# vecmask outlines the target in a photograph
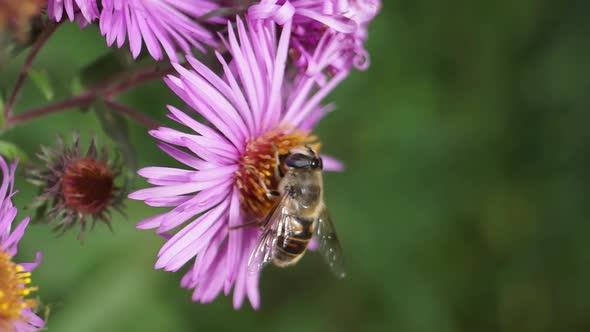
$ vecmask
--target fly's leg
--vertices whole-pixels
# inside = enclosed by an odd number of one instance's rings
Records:
[[[280,161],[279,150],[274,143],[271,143],[272,148],[273,150],[275,161],[275,166],[274,173],[275,179],[279,180],[280,179],[284,176],[283,175],[280,169],[280,165],[281,163]]]
[[[269,189],[263,179],[257,175],[253,168],[247,168],[247,171],[253,175],[253,176],[257,177],[259,184],[265,192],[266,196],[270,199],[274,199],[280,197],[281,195],[279,191]]]
[[[228,227],[229,230],[234,230],[243,228],[247,227],[256,226],[260,224],[260,222],[258,221],[251,221],[249,222],[243,223],[239,225]]]
[[[281,196],[280,192],[276,190],[270,190],[266,185],[262,179],[259,179],[259,183],[261,186],[265,191],[267,198],[271,199],[275,199]]]
[[[267,198],[274,200],[278,199],[281,195],[279,191],[269,189],[263,179],[256,175],[256,172],[252,168],[248,168],[247,171],[258,178],[259,183],[265,192]],[[264,227],[268,223],[268,219],[273,212],[276,208],[278,204],[275,204],[269,213],[265,218],[265,220],[261,221],[257,221],[257,220],[244,223],[239,225],[228,227],[229,230],[234,230],[246,227],[255,226]]]

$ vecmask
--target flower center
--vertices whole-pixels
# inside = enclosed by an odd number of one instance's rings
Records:
[[[109,203],[113,196],[114,186],[114,177],[109,167],[103,162],[98,161],[92,158],[86,158],[70,163],[67,167],[61,180],[62,193],[67,207],[82,213],[94,214],[102,212]]]
[[[19,319],[23,309],[27,307],[33,308],[37,305],[36,300],[32,299],[24,299],[24,297],[37,290],[37,287],[26,286],[31,283],[31,272],[24,272],[23,267],[14,263],[11,256],[5,252],[0,252],[0,330],[5,331],[9,331],[12,325],[8,325],[15,319]]]
[[[307,132],[297,131],[286,132],[281,130],[274,130],[266,133],[259,137],[251,139],[247,145],[245,153],[240,161],[241,167],[236,173],[236,184],[240,192],[240,200],[243,211],[252,218],[261,219],[268,213],[272,206],[273,201],[267,197],[265,189],[260,182],[264,183],[269,190],[276,190],[280,179],[275,176],[275,170],[277,166],[277,162],[275,154],[282,155],[288,154],[291,149],[313,143],[318,139],[314,136],[310,136]]]

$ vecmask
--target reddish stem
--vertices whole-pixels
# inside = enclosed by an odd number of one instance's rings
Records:
[[[156,79],[159,79],[168,74],[174,71],[172,65],[161,70],[154,70],[152,69],[138,72],[133,74],[125,80],[117,84],[115,84],[104,90],[103,96],[108,99],[115,95],[117,95],[144,82]]]
[[[69,110],[92,103],[98,97],[104,97],[106,103],[116,111],[120,112],[145,125],[149,128],[159,127],[158,123],[137,111],[124,105],[112,101],[112,96],[119,94],[142,83],[159,78],[173,71],[173,67],[168,67],[162,70],[154,70],[153,68],[135,73],[120,82],[116,82],[116,79],[99,84],[76,96],[73,96],[57,102],[29,110],[22,113],[10,116],[6,119],[6,123],[10,127],[38,118],[48,115]]]
[[[112,100],[105,100],[105,104],[110,108],[115,111],[122,113],[142,124],[149,129],[154,129],[160,127],[160,124],[154,120],[148,117],[144,114],[130,107],[116,102]]]
[[[12,111],[17,98],[20,92],[32,65],[36,57],[49,38],[55,31],[59,25],[59,23],[50,23],[46,28],[41,34],[32,46],[25,60],[18,77],[15,85],[9,98],[6,103],[4,116],[7,120],[12,114]]]
[[[96,97],[95,94],[87,92],[76,96],[70,97],[58,102],[39,107],[23,113],[12,116],[7,119],[7,125],[11,127],[24,122],[47,115],[73,109],[80,106],[87,105],[93,101]]]

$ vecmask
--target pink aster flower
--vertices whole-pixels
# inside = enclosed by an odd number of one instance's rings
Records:
[[[348,71],[352,67],[363,71],[369,67],[369,56],[364,47],[367,36],[367,26],[380,9],[380,0],[261,0],[258,4],[251,6],[248,12],[250,17],[257,19],[266,19],[271,18],[280,24],[289,7],[294,9],[293,26],[293,37],[291,41],[291,52],[297,66],[301,68],[308,74],[315,74],[321,69],[328,69],[332,72]]]
[[[48,0],[47,9],[49,18],[57,22],[61,21],[65,12],[67,18],[71,21],[77,20],[81,26],[85,26],[98,18],[99,12],[96,0]]]
[[[175,272],[194,258],[194,263],[182,280],[182,286],[194,289],[193,300],[204,303],[211,302],[222,290],[227,296],[233,288],[233,303],[235,308],[239,308],[246,296],[254,308],[259,308],[258,274],[247,272],[247,261],[260,234],[257,227],[230,228],[264,217],[273,203],[265,196],[259,179],[271,188],[277,184],[269,171],[275,167],[274,151],[285,154],[295,147],[316,142],[317,138],[310,136],[310,129],[330,108],[320,105],[321,101],[345,76],[338,74],[320,88],[315,78],[307,75],[287,76],[286,67],[292,24],[287,15],[281,31],[277,36],[278,26],[272,22],[250,21],[247,26],[238,18],[236,24],[237,34],[229,21],[227,47],[233,59],[230,64],[218,53],[217,57],[223,69],[223,74],[219,76],[198,60],[188,57],[192,70],[175,64],[178,76],[168,76],[166,82],[177,95],[206,121],[200,121],[169,105],[170,118],[186,127],[187,132],[162,127],[149,133],[160,141],[157,145],[186,168],[148,167],[137,172],[155,186],[132,193],[129,198],[145,201],[149,206],[173,208],[168,211],[141,221],[137,227],[141,229],[154,229],[168,239],[159,252],[156,268]],[[324,169],[335,169],[340,165],[332,159],[324,158]],[[166,235],[178,228],[174,235]]]
[[[41,255],[37,253],[35,262],[29,263],[15,263],[13,259],[17,252],[17,246],[24,233],[29,221],[28,217],[23,220],[12,230],[13,222],[18,211],[13,205],[11,199],[15,193],[13,189],[16,162],[9,167],[1,156],[0,158],[0,168],[2,172],[2,182],[0,186],[0,302],[0,331],[30,332],[40,330],[44,325],[44,321],[33,312],[37,304],[35,300],[24,298],[38,288],[29,286],[31,279],[31,271],[35,269],[40,261]]]
[[[177,50],[189,54],[193,46],[204,52],[204,45],[216,45],[214,34],[198,21],[200,17],[218,8],[216,1],[208,0],[102,0],[103,7],[99,21],[101,31],[110,47],[116,40],[119,48],[123,46],[128,37],[131,52],[134,58],[138,56],[144,43],[150,55],[157,60],[162,60],[164,51],[170,60],[177,62]]]

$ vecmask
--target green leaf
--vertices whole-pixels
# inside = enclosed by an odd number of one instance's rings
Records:
[[[94,108],[104,131],[112,140],[118,144],[125,162],[131,171],[129,175],[136,173],[134,171],[137,167],[137,158],[135,150],[130,142],[129,127],[126,118],[119,113],[112,110],[106,105],[101,98],[94,103]]]
[[[31,69],[29,72],[29,76],[42,93],[47,100],[51,100],[54,96],[54,92],[52,88],[50,83],[49,76],[46,70],[41,70],[37,71]]]
[[[11,33],[0,33],[0,72],[4,69],[6,65],[10,64],[13,59],[17,58],[22,51],[30,47],[38,38],[42,33],[46,25],[40,15],[31,19],[27,38],[23,39],[23,40],[15,38]]]
[[[72,78],[70,89],[71,89],[71,95],[76,96],[74,95],[79,95],[85,91],[85,89],[81,79],[80,76],[74,76],[73,80]],[[93,106],[92,102],[87,104],[78,106],[80,112],[85,113],[89,112],[93,110]]]
[[[5,125],[5,118],[4,114],[5,110],[5,91],[2,89],[0,89],[0,131],[1,133],[4,129]]]
[[[6,34],[1,34],[0,32],[0,70],[2,70],[10,60],[12,57],[12,51],[14,48],[13,42],[12,41],[8,39],[8,35]]]
[[[35,211],[32,215],[32,222],[37,224],[42,223],[47,223],[53,221],[48,218],[48,214],[47,212],[50,207],[48,201],[35,198],[26,208],[31,211]],[[40,188],[37,193],[38,197],[43,194],[44,190]]]
[[[25,152],[13,143],[1,140],[0,141],[0,153],[3,157],[4,156],[10,160],[13,160],[17,158],[22,161],[27,160],[29,159],[27,153]]]
[[[72,95],[77,95],[83,92],[84,91],[84,87],[81,79],[80,76],[74,76],[74,78],[72,80],[70,89]]]
[[[91,87],[128,71],[128,68],[134,65],[133,59],[127,54],[129,52],[122,52],[118,50],[112,50],[97,59],[82,69],[79,75],[79,79],[78,80],[82,87]]]

